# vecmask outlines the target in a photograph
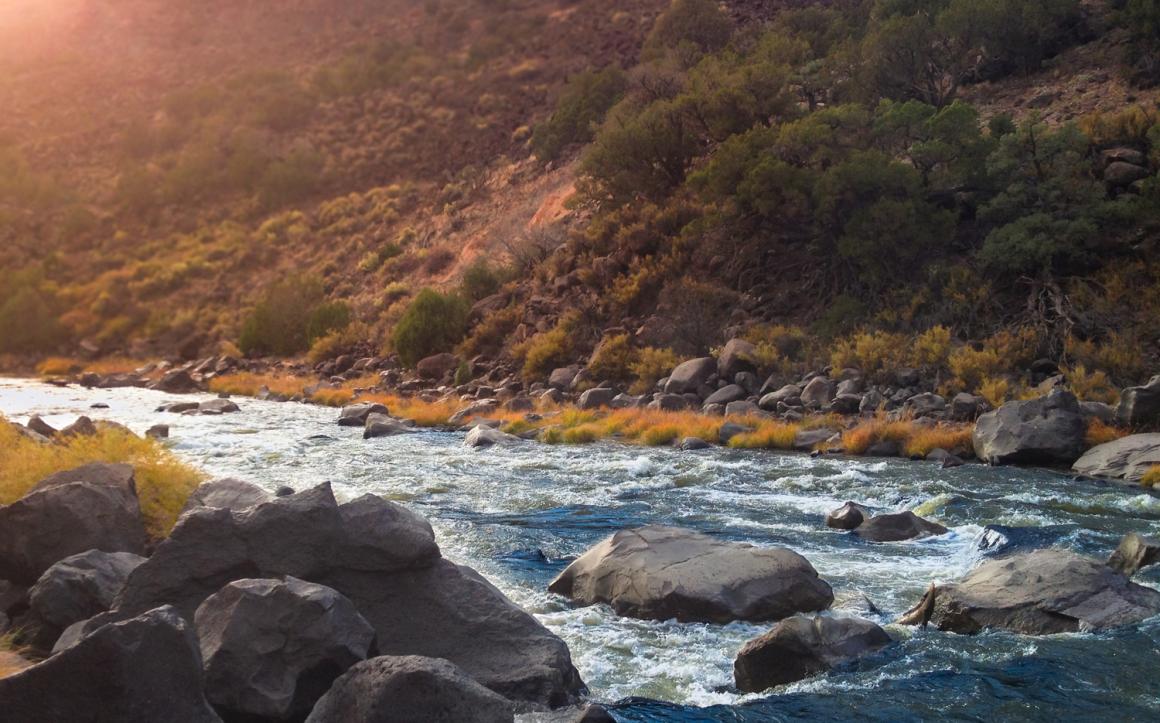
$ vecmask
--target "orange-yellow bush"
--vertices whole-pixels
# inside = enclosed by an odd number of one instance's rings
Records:
[[[1141,484],[1145,486],[1152,487],[1160,485],[1160,464],[1149,468],[1141,478]]]
[[[209,381],[209,390],[216,393],[223,393],[244,396],[257,396],[262,388],[266,387],[270,392],[286,397],[291,397],[302,394],[304,387],[310,382],[304,378],[289,376],[282,376],[271,374],[259,374],[251,372],[241,372],[233,374],[215,377]]]
[[[93,436],[77,436],[55,444],[45,444],[29,440],[0,417],[0,504],[9,504],[22,497],[38,482],[51,474],[93,462],[128,463],[134,467],[138,494],[147,532],[155,539],[163,538],[169,533],[188,497],[205,478],[201,472],[179,460],[159,442],[116,429],[103,429]]]
[[[1089,420],[1085,436],[1085,441],[1088,447],[1092,447],[1119,439],[1129,434],[1128,430],[1115,427],[1107,424],[1097,418],[1094,417]]]
[[[795,437],[802,426],[792,423],[770,420],[762,420],[752,432],[745,432],[731,437],[728,444],[730,448],[745,449],[773,449],[788,450],[793,448]]]

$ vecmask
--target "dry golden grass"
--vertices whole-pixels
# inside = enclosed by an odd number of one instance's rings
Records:
[[[774,449],[787,450],[793,448],[796,435],[803,428],[799,424],[770,420],[761,420],[753,431],[739,434],[729,439],[728,447],[742,449]]]
[[[271,374],[260,374],[249,372],[241,372],[225,376],[215,377],[209,381],[209,388],[211,392],[253,397],[257,396],[264,386],[271,392],[286,397],[291,397],[301,394],[308,381],[303,378],[291,376],[283,376]]]
[[[33,441],[22,435],[7,421],[0,418],[0,504],[9,504],[21,498],[38,482],[51,474],[93,462],[126,463],[134,467],[140,504],[147,531],[152,538],[161,539],[169,533],[188,497],[205,478],[202,473],[178,459],[157,441],[139,437],[119,429],[103,429],[97,435],[73,437],[57,444],[45,444]]]
[[[898,443],[901,448],[912,435],[914,431],[914,421],[909,419],[890,421],[883,415],[878,415],[873,419],[860,424],[854,428],[843,433],[842,438],[843,448],[847,453],[857,455],[863,454],[874,444],[885,441],[893,441]]]
[[[131,372],[150,363],[145,360],[123,357],[109,357],[91,361],[85,361],[67,357],[48,357],[39,363],[36,368],[38,374],[45,377],[56,377],[89,372],[105,375]]]
[[[952,453],[963,453],[970,450],[973,426],[968,424],[940,424],[930,427],[921,425],[909,418],[890,420],[881,414],[843,433],[843,447],[848,454],[862,455],[874,444],[885,441],[892,441],[898,443],[901,453],[907,456],[925,456],[938,447]]]
[[[324,388],[316,391],[310,398],[311,402],[325,406],[340,407],[348,405],[353,401],[355,394],[353,390],[346,388]]]
[[[1160,465],[1156,465],[1149,468],[1141,478],[1141,483],[1143,486],[1152,487],[1160,485]]]
[[[1119,439],[1130,434],[1129,430],[1112,426],[1105,423],[1100,419],[1093,417],[1089,421],[1085,435],[1085,441],[1088,447],[1092,447]]]
[[[973,425],[948,424],[925,428],[916,428],[912,434],[908,437],[903,447],[904,454],[908,456],[919,456],[924,457],[935,449],[942,449],[955,454],[963,454],[971,451],[973,447],[972,440]]]
[[[0,635],[0,679],[13,675],[31,666],[34,662],[24,657],[26,649],[16,643],[14,634]]]

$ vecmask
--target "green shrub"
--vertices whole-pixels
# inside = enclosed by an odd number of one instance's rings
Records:
[[[728,43],[732,32],[732,23],[714,0],[672,0],[670,7],[659,16],[645,43],[645,52],[655,57],[667,49],[679,49],[683,46],[690,46],[701,53],[710,53],[718,51]]]
[[[38,273],[15,273],[0,292],[0,353],[25,353],[54,351],[68,339],[68,333],[58,319],[58,302],[54,295],[42,282]]]
[[[392,336],[392,346],[406,366],[413,366],[420,360],[431,355],[452,350],[464,337],[469,309],[467,302],[457,295],[444,295],[425,287],[411,302],[395,327]]]
[[[307,146],[299,146],[291,151],[286,157],[271,163],[264,171],[258,183],[258,198],[261,205],[266,209],[277,208],[300,201],[315,192],[319,185],[324,163],[323,157],[315,150]]]
[[[632,345],[630,336],[626,334],[618,334],[611,336],[605,337],[596,348],[587,366],[588,371],[594,379],[601,381],[623,382],[633,378],[633,366],[637,361],[637,352]]]
[[[602,121],[606,113],[620,98],[627,87],[627,79],[620,67],[610,66],[598,71],[586,71],[569,78],[561,92],[552,115],[544,122],[536,126],[532,136],[532,147],[537,157],[544,161],[556,160],[569,145],[587,143],[592,139],[594,127]]]
[[[315,339],[334,329],[339,322],[349,323],[350,309],[340,302],[325,304],[322,281],[314,277],[299,275],[279,281],[269,287],[244,322],[238,343],[240,350],[247,355],[270,355],[289,356],[306,351]]]
[[[486,259],[480,258],[465,269],[461,284],[461,289],[464,296],[470,301],[474,302],[498,292],[503,285],[512,277],[510,268],[495,268]]]
[[[339,331],[347,327],[352,322],[352,312],[350,307],[347,303],[340,301],[322,302],[312,310],[307,321],[306,330],[307,341],[312,344],[316,340],[335,331]]]

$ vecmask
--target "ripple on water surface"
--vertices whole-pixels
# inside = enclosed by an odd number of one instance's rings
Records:
[[[808,720],[865,717],[891,721],[924,719],[1143,720],[1160,717],[1154,672],[1160,668],[1160,623],[1099,635],[1067,635],[1033,639],[999,633],[968,637],[890,627],[898,642],[878,654],[826,675],[759,696],[730,693],[733,657],[743,643],[767,626],[682,624],[617,618],[606,605],[576,610],[545,591],[547,584],[570,560],[616,529],[650,523],[683,525],[727,539],[790,547],[804,554],[835,588],[837,610],[866,615],[868,598],[882,613],[871,618],[884,625],[919,598],[929,582],[958,578],[982,559],[977,540],[985,524],[1039,527],[1040,538],[1087,553],[1105,555],[1128,530],[1160,535],[1160,500],[1137,490],[1077,482],[1050,472],[970,466],[946,470],[920,463],[717,450],[690,453],[601,443],[582,447],[523,444],[508,449],[465,449],[461,434],[429,432],[366,441],[358,429],[336,427],[334,409],[243,400],[241,413],[217,417],[190,417],[155,413],[158,404],[176,397],[144,390],[85,390],[0,380],[0,411],[17,421],[37,412],[57,426],[80,414],[116,420],[140,432],[161,421],[170,424],[172,449],[214,475],[243,477],[271,489],[285,483],[299,489],[329,480],[341,498],[372,492],[403,501],[431,519],[445,556],[472,565],[569,643],[575,663],[597,699],[619,703],[615,712],[621,720]],[[821,516],[850,499],[880,511],[915,510],[950,527],[944,536],[908,543],[873,545],[824,527]],[[1160,573],[1146,570],[1139,581],[1156,586]],[[89,409],[94,402],[108,403],[109,409]]]

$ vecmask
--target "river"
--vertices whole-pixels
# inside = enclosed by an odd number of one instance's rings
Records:
[[[435,432],[363,441],[360,430],[336,426],[336,409],[240,399],[241,413],[202,418],[156,413],[158,404],[184,398],[140,389],[88,390],[0,379],[0,412],[17,422],[36,412],[57,427],[82,414],[121,422],[139,433],[157,422],[171,425],[170,445],[177,454],[215,476],[237,476],[272,490],[283,483],[300,490],[328,480],[341,500],[371,491],[408,505],[431,520],[445,557],[473,566],[565,640],[592,695],[623,721],[931,720],[1160,720],[1160,618],[1117,632],[1030,637],[995,632],[969,637],[889,626],[897,642],[880,653],[831,673],[755,696],[730,693],[733,657],[743,643],[769,626],[661,623],[618,618],[605,605],[576,609],[546,591],[547,583],[574,557],[614,530],[653,522],[690,527],[724,539],[790,547],[805,556],[835,589],[835,609],[851,611],[885,625],[919,599],[930,582],[955,580],[985,558],[979,544],[984,525],[1024,526],[1030,547],[1056,545],[1104,557],[1129,530],[1160,536],[1160,498],[1127,487],[1080,482],[1046,471],[972,465],[946,471],[928,463],[724,450],[686,452],[602,443],[584,446],[551,446],[530,442],[509,448],[477,450],[463,447],[461,433]],[[951,528],[945,536],[913,542],[873,545],[823,526],[824,513],[850,499],[884,511],[914,510]],[[1160,569],[1138,574],[1137,581],[1160,588]],[[870,613],[866,599],[883,612]]]

